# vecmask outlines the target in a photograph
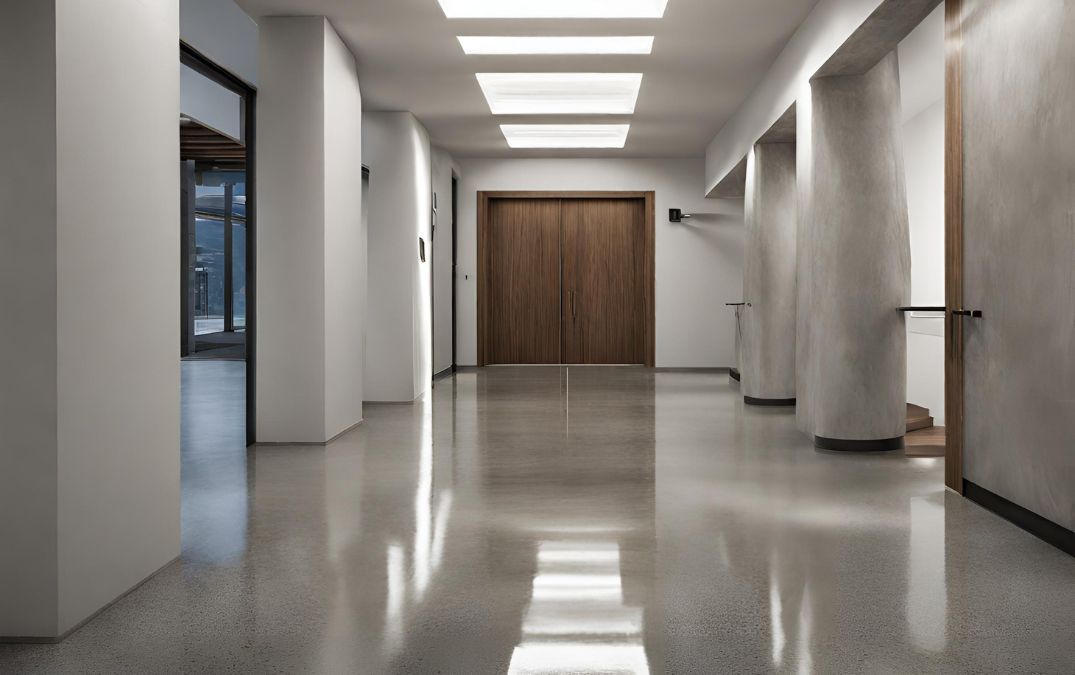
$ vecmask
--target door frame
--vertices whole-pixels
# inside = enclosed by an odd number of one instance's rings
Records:
[[[458,187],[459,179],[453,169],[451,181],[451,239],[452,243],[451,260],[451,367],[453,374],[457,369],[457,280],[458,258]]]
[[[953,312],[963,308],[964,203],[963,164],[962,37],[963,0],[945,0],[946,49],[945,80],[945,281],[946,288],[945,375],[946,446],[945,455],[945,486],[961,495],[965,492],[963,476],[964,432],[964,350],[962,317]]]
[[[478,366],[489,366],[489,331],[491,324],[488,280],[490,276],[490,265],[488,239],[490,201],[500,199],[635,199],[644,201],[645,222],[642,234],[644,241],[643,273],[644,277],[644,306],[645,338],[644,342],[645,366],[651,368],[655,367],[655,191],[477,191],[477,258],[478,314],[477,318]]]
[[[246,252],[246,318],[245,323],[246,379],[246,442],[248,447],[256,444],[256,372],[257,338],[257,202],[256,120],[257,90],[253,87],[185,42],[180,41],[179,47],[180,63],[189,67],[209,79],[240,96],[243,104],[242,115],[243,133],[246,151]]]

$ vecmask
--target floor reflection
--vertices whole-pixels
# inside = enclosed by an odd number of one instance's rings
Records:
[[[0,646],[1,672],[286,672],[392,674],[834,672],[1070,672],[1075,659],[1075,560],[944,489],[942,464],[892,456],[815,453],[788,411],[748,409],[726,375],[622,368],[489,368],[441,380],[430,399],[411,406],[366,406],[367,424],[326,447],[244,447],[241,426],[223,424],[228,415],[242,420],[242,397],[226,393],[241,382],[241,372],[185,370],[185,377],[217,387],[216,393],[184,404],[183,557],[59,645]]]
[[[912,642],[917,647],[928,652],[941,653],[946,645],[947,609],[947,591],[945,577],[945,540],[943,495],[910,498],[910,538],[908,552],[908,579],[906,609],[906,620]]]
[[[641,608],[628,606],[623,592],[619,545],[614,541],[566,538],[539,542],[537,573],[533,581],[532,597],[523,620],[522,641],[514,648],[508,673],[519,675],[543,673],[586,672],[649,674],[649,669],[643,642],[643,613]]]
[[[245,444],[246,387],[245,362],[222,360],[187,361],[181,361],[181,448],[183,558],[190,563],[221,563],[238,558],[247,549],[248,505],[248,468]]]

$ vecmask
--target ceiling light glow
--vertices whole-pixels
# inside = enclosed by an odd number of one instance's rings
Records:
[[[532,125],[500,125],[510,148],[624,148],[631,125],[583,124],[534,124]]]
[[[447,18],[547,18],[663,18],[668,0],[438,0]]]
[[[591,114],[633,115],[643,77],[641,73],[478,73],[477,78],[494,115]]]
[[[654,36],[555,36],[459,36],[458,39],[465,53],[469,55],[529,55],[634,54],[651,54],[654,40]]]

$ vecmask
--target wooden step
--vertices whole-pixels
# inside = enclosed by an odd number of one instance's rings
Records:
[[[934,427],[934,419],[927,408],[908,403],[907,406],[907,420],[906,431],[910,432]]]
[[[946,443],[945,428],[935,426],[930,428],[908,433],[905,439],[905,457],[941,457],[945,456]]]

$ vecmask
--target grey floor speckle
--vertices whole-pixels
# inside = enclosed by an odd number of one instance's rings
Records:
[[[366,407],[367,424],[326,448],[243,448],[242,363],[184,362],[183,557],[58,646],[0,646],[0,672],[11,673],[717,673],[1075,673],[1075,560],[942,487],[942,459],[817,453],[795,428],[793,411],[747,408],[727,375],[596,368],[500,368],[464,373],[438,383],[430,404]]]

